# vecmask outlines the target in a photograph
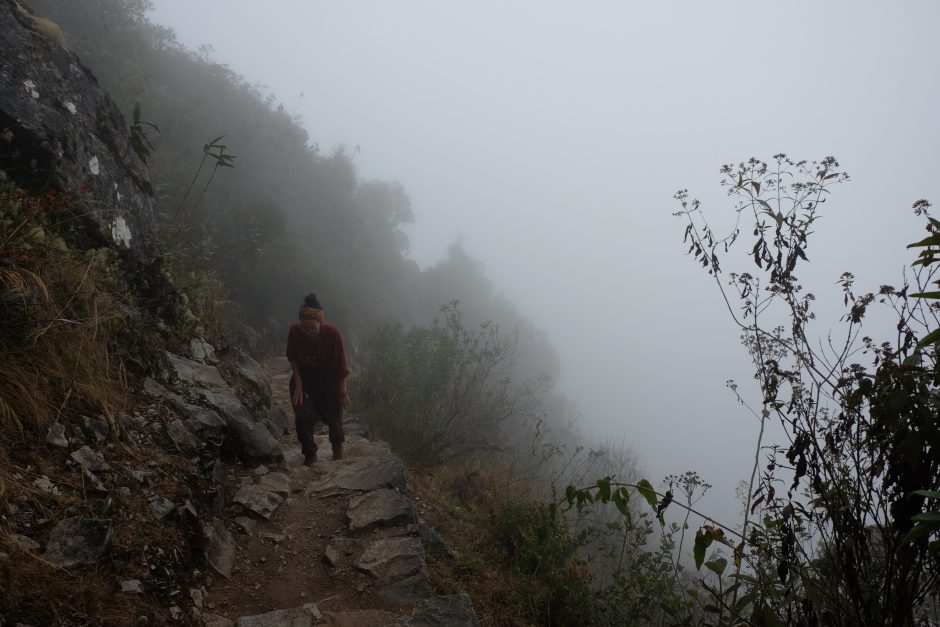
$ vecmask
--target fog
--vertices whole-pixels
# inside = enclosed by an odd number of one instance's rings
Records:
[[[914,258],[904,245],[919,238],[923,223],[909,209],[918,198],[938,199],[938,79],[940,4],[924,1],[892,6],[876,2],[778,3],[477,2],[328,2],[295,0],[267,4],[213,0],[155,0],[150,19],[174,29],[180,42],[192,48],[209,44],[206,54],[271,93],[325,151],[343,143],[351,150],[361,179],[399,180],[411,197],[416,222],[410,227],[411,257],[423,266],[433,265],[456,240],[485,265],[487,275],[524,315],[547,332],[562,361],[558,389],[578,405],[586,434],[632,443],[651,481],[692,468],[715,486],[705,509],[728,511],[736,483],[750,472],[757,423],[724,386],[732,378],[755,401],[748,359],[714,282],[686,256],[673,193],[687,187],[716,218],[731,211],[717,171],[722,164],[784,152],[799,160],[835,155],[853,180],[835,189],[808,252],[811,264],[800,277],[820,299],[820,331],[839,320],[836,280],[845,269],[854,271],[860,292],[898,281],[902,268]]]

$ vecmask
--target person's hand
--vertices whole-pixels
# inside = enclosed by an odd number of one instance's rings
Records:
[[[295,380],[295,385],[293,394],[291,399],[294,406],[298,406],[302,404],[304,395],[302,384],[299,380]]]
[[[348,409],[351,405],[351,401],[348,393],[342,393],[340,398],[340,402],[341,406],[344,410]]]

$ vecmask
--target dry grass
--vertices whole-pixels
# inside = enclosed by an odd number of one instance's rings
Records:
[[[123,368],[111,356],[112,343],[123,325],[110,284],[109,257],[106,251],[79,252],[70,250],[48,225],[50,215],[63,210],[62,201],[54,196],[38,198],[26,197],[18,190],[0,190],[0,302],[3,307],[0,372],[0,430],[6,436],[42,431],[50,423],[80,412],[114,416],[124,402]]]
[[[501,459],[477,458],[445,466],[409,469],[409,485],[423,519],[441,535],[448,547],[455,551],[456,557],[430,552],[428,558],[432,580],[440,593],[467,592],[473,600],[481,625],[489,627],[520,627],[539,623],[539,617],[544,615],[550,592],[534,578],[514,567],[510,557],[504,549],[504,539],[499,537],[500,520],[509,504],[527,501],[522,495],[535,492],[527,485],[527,479],[513,473],[511,464]]]

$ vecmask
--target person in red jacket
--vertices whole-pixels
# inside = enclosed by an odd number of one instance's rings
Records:
[[[299,312],[299,320],[290,326],[287,341],[286,355],[291,364],[293,373],[290,383],[291,399],[295,414],[296,431],[304,456],[304,465],[311,466],[317,460],[317,447],[314,440],[314,429],[318,419],[328,425],[334,460],[342,458],[344,437],[342,421],[343,411],[350,406],[350,399],[346,389],[347,367],[342,335],[337,327],[324,321],[325,314],[315,294],[311,293],[306,296]]]

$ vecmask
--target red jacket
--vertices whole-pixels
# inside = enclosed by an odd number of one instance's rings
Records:
[[[305,334],[299,323],[292,324],[288,332],[286,355],[289,361],[296,363],[299,367],[305,392],[322,391],[339,392],[341,385],[349,374],[342,337],[337,327],[327,322],[322,322],[317,337],[311,338]]]

